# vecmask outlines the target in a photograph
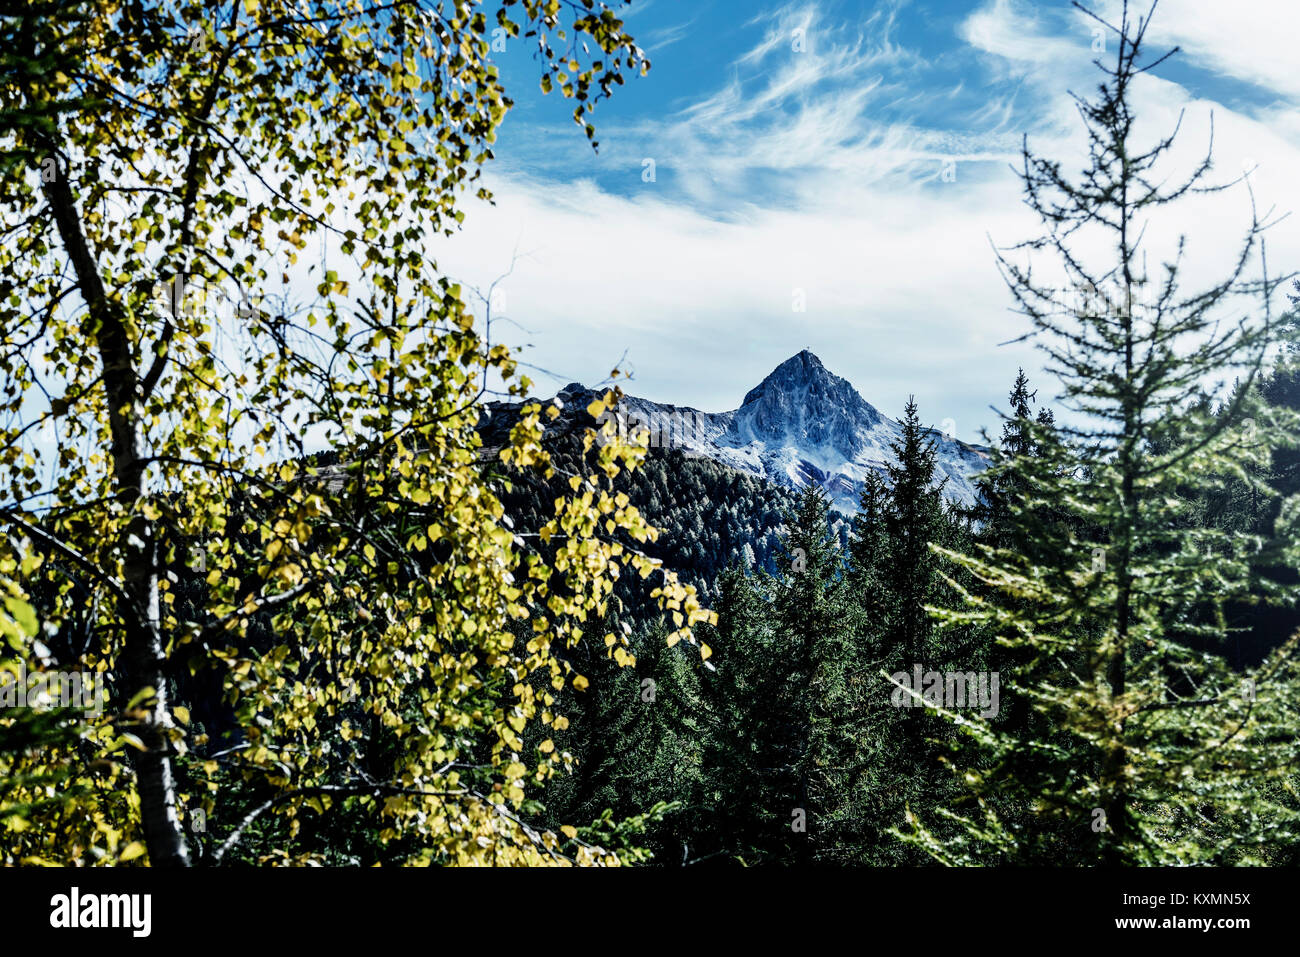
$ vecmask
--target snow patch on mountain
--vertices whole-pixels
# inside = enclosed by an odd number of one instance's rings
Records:
[[[901,437],[901,425],[866,402],[848,381],[831,373],[812,352],[805,350],[785,361],[745,396],[739,410],[714,414],[626,395],[614,415],[620,430],[636,434],[648,431],[650,446],[680,448],[685,455],[710,458],[737,470],[797,490],[814,483],[825,490],[838,511],[855,513],[863,482],[872,471],[884,475],[886,464],[896,461],[890,446]],[[944,495],[969,506],[979,495],[973,478],[988,465],[988,450],[933,430],[938,478],[945,478]],[[584,408],[596,394],[574,382],[556,396],[566,405]]]

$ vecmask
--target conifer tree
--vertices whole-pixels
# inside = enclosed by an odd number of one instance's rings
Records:
[[[944,521],[943,481],[936,482],[936,444],[921,424],[915,399],[909,397],[902,423],[902,434],[890,447],[895,461],[886,464],[889,488],[888,506],[884,513],[885,531],[891,544],[892,552],[887,568],[887,577],[896,602],[893,623],[893,640],[905,658],[914,663],[927,653],[931,625],[924,606],[930,601],[937,579],[937,562],[929,544],[939,538]]]
[[[1262,241],[1268,223],[1250,207],[1250,224],[1227,276],[1205,286],[1188,282],[1182,266],[1185,239],[1162,255],[1158,281],[1143,271],[1147,226],[1171,204],[1207,188],[1210,153],[1181,180],[1168,167],[1175,131],[1152,142],[1139,139],[1132,102],[1134,81],[1171,54],[1148,61],[1142,45],[1152,14],[1131,19],[1126,2],[1117,22],[1095,18],[1116,37],[1116,54],[1094,99],[1075,98],[1087,131],[1088,165],[1078,180],[1068,179],[1060,164],[1023,151],[1024,198],[1045,224],[1045,235],[998,255],[1005,278],[1062,388],[1062,407],[1071,415],[1043,441],[1040,453],[1009,461],[1028,491],[1009,511],[1012,530],[1032,546],[1022,551],[986,545],[974,555],[936,549],[980,583],[976,589],[951,579],[964,604],[935,611],[942,627],[979,625],[1030,657],[1023,673],[1002,676],[1003,696],[1025,696],[1055,731],[1016,734],[962,715],[967,744],[956,764],[971,792],[966,805],[946,811],[967,828],[965,840],[940,842],[926,819],[917,819],[908,838],[949,863],[969,861],[991,850],[1010,862],[1147,864],[1252,861],[1262,844],[1294,841],[1297,813],[1270,793],[1297,759],[1297,689],[1293,638],[1248,673],[1233,668],[1224,652],[1229,632],[1225,606],[1269,591],[1250,568],[1264,544],[1261,535],[1201,525],[1189,489],[1216,488],[1229,476],[1267,495],[1255,472],[1274,449],[1293,440],[1295,417],[1252,401],[1250,388],[1279,332],[1269,301],[1278,283],[1263,270]],[[1059,264],[1071,288],[1087,292],[1084,303],[1068,308],[1035,272],[1045,257]],[[1223,378],[1235,374],[1242,383],[1217,416],[1207,410]],[[1299,506],[1292,500],[1281,508],[1281,537],[1292,542]],[[1039,509],[1057,508],[1067,521],[1047,524]]]
[[[775,704],[782,719],[776,734],[776,778],[773,796],[790,861],[809,862],[832,840],[826,830],[843,795],[838,779],[850,761],[851,742],[845,739],[845,724],[851,710],[847,685],[852,628],[842,554],[829,529],[829,500],[820,487],[810,485],[800,496],[795,511],[787,517],[788,529],[783,543],[789,559],[773,587],[774,663],[780,670]]]
[[[751,863],[770,851],[770,842],[778,829],[772,796],[776,750],[773,742],[778,721],[777,702],[780,669],[775,664],[775,641],[764,595],[747,572],[733,563],[719,577],[714,609],[718,621],[701,629],[701,640],[717,648],[717,672],[706,686],[706,695],[714,720],[706,743],[703,800],[712,821],[710,852]]]
[[[1008,396],[1009,410],[1004,419],[1001,435],[993,450],[994,463],[1028,456],[1034,453],[1035,445],[1031,432],[1033,394],[1029,389],[1029,378],[1021,368]],[[1023,483],[1015,469],[995,469],[981,473],[978,483],[984,500],[981,517],[984,522],[984,537],[986,541],[1002,545],[1009,544],[1004,540],[1008,531],[1007,514],[1010,500],[1023,494]]]
[[[855,788],[841,803],[858,814],[856,860],[876,865],[915,863],[917,859],[889,832],[903,821],[906,807],[931,807],[952,785],[942,772],[933,736],[950,734],[946,727],[919,708],[899,707],[892,675],[960,663],[964,671],[971,659],[966,632],[946,634],[942,643],[935,642],[926,608],[942,584],[930,543],[955,546],[965,524],[954,507],[943,500],[944,481],[937,478],[935,444],[921,423],[915,401],[909,401],[902,423],[902,433],[892,448],[895,459],[884,476],[869,475],[864,483],[849,548],[851,559],[848,577],[856,613],[856,643],[851,656],[859,769],[854,778]]]
[[[890,544],[885,526],[884,516],[888,501],[888,488],[883,477],[877,471],[866,475],[859,498],[858,510],[853,519],[849,550],[849,581],[859,607],[863,609],[866,628],[874,633],[880,632],[891,617],[890,595],[885,578],[890,559]]]
[[[863,789],[855,785],[866,771],[862,757],[861,694],[853,651],[856,626],[839,538],[832,532],[829,500],[819,487],[806,488],[787,517],[776,574],[752,578],[734,564],[719,580],[716,629],[706,626],[702,639],[719,648],[716,680],[710,682],[711,711],[710,741],[705,761],[705,798],[714,802],[716,852],[748,862],[804,863],[851,860],[861,818]]]
[[[651,823],[641,844],[659,864],[680,864],[684,847],[690,853],[694,844],[693,817],[682,812],[684,806],[700,804],[703,726],[711,719],[700,698],[700,668],[683,653],[683,646],[667,647],[664,637],[673,630],[662,619],[634,637],[631,643],[636,652],[634,666],[613,670],[603,683],[560,701],[570,716],[572,731],[561,743],[579,757],[572,778],[544,791],[548,825],[592,821],[606,814],[620,821],[654,808],[668,815]],[[593,649],[574,649],[584,660],[574,663],[598,674]]]

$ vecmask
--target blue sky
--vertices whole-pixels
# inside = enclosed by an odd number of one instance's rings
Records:
[[[952,420],[963,439],[992,423],[1019,364],[1036,374],[1038,356],[1030,347],[998,345],[1026,330],[997,274],[990,242],[1008,244],[1036,234],[1035,222],[1019,203],[1019,184],[1009,167],[1025,134],[1034,149],[1078,167],[1080,125],[1066,94],[1096,86],[1097,25],[1063,2],[909,0],[774,3],[728,0],[635,0],[623,15],[653,64],[648,77],[631,79],[595,112],[600,151],[594,155],[562,99],[537,90],[537,65],[525,40],[512,40],[497,58],[515,102],[485,176],[499,201],[470,209],[463,232],[435,249],[443,270],[480,289],[515,265],[498,287],[496,337],[522,347],[540,393],[550,394],[568,381],[599,382],[624,355],[632,393],[713,411],[735,408],[747,390],[786,357],[809,347],[886,414],[897,415],[911,393],[928,421]],[[1134,96],[1150,137],[1163,134],[1185,109],[1180,159],[1189,162],[1204,148],[1213,116],[1218,173],[1229,179],[1248,165],[1260,205],[1296,210],[1300,164],[1300,71],[1295,69],[1300,5],[1289,0],[1248,0],[1230,4],[1162,0],[1149,40],[1154,51],[1179,43],[1185,51],[1139,83]],[[1190,204],[1153,233],[1153,255],[1179,231],[1189,234],[1194,274],[1214,270],[1233,255],[1250,210],[1238,191]],[[1300,217],[1291,217],[1269,233],[1271,270],[1300,268]],[[1118,0],[1104,0],[1097,11],[1113,17]],[[1055,384],[1038,377],[1046,396]]]

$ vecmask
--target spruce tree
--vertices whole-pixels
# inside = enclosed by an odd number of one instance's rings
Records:
[[[890,562],[890,544],[884,520],[889,491],[884,479],[877,471],[866,475],[859,497],[858,510],[853,519],[849,551],[849,578],[851,587],[860,607],[870,613],[866,615],[866,627],[877,634],[892,617],[891,596],[885,579]]]
[[[778,833],[772,798],[776,752],[777,702],[780,670],[775,664],[776,652],[767,601],[756,583],[762,579],[733,564],[717,579],[716,624],[704,627],[700,638],[715,649],[716,672],[704,687],[712,720],[706,737],[702,800],[711,824],[707,853],[751,863],[771,855],[773,834]]]
[[[939,538],[944,522],[943,481],[936,481],[936,444],[920,421],[916,401],[910,397],[901,424],[901,436],[890,445],[894,461],[886,464],[889,487],[888,505],[884,512],[884,524],[892,552],[885,574],[896,599],[892,640],[909,663],[919,661],[927,653],[931,626],[925,607],[930,601],[937,581],[937,562],[929,544]]]
[[[980,514],[984,527],[984,540],[999,545],[1007,545],[1006,537],[1011,531],[1007,520],[1010,500],[1023,496],[1023,483],[1015,469],[998,469],[997,464],[1033,455],[1036,445],[1032,436],[1032,402],[1036,393],[1030,393],[1028,376],[1021,367],[1008,395],[1009,409],[1005,416],[999,440],[992,450],[994,467],[981,474],[977,482],[982,498]]]
[[[776,734],[774,803],[789,861],[806,863],[823,856],[836,840],[832,822],[844,823],[844,818],[834,812],[845,796],[845,774],[854,772],[853,739],[845,730],[852,713],[849,688],[852,623],[843,558],[837,538],[830,533],[829,500],[820,487],[810,485],[800,496],[795,510],[787,516],[788,531],[783,541],[788,560],[773,586],[774,665],[780,670],[775,704],[781,720]]]
[[[934,610],[942,627],[978,625],[1030,656],[1023,672],[1002,677],[1003,696],[1023,696],[1044,716],[1053,733],[1014,733],[962,715],[968,745],[957,764],[975,802],[947,811],[967,828],[964,841],[939,841],[927,820],[917,819],[909,838],[945,862],[969,861],[993,849],[1003,860],[1048,863],[1225,863],[1258,860],[1258,846],[1294,841],[1297,814],[1269,790],[1295,765],[1298,724],[1294,637],[1247,673],[1233,668],[1226,654],[1228,602],[1256,599],[1267,587],[1250,570],[1264,542],[1260,535],[1201,525],[1190,489],[1216,488],[1229,476],[1267,496],[1256,469],[1295,435],[1296,417],[1251,401],[1251,386],[1279,332],[1270,302],[1277,280],[1247,278],[1260,256],[1266,221],[1254,214],[1228,275],[1211,284],[1193,287],[1182,274],[1183,241],[1163,259],[1158,281],[1143,271],[1147,226],[1169,206],[1207,187],[1210,153],[1181,181],[1166,169],[1175,132],[1140,146],[1132,102],[1134,80],[1170,55],[1147,61],[1142,49],[1151,14],[1131,20],[1126,2],[1116,24],[1095,18],[1116,37],[1117,50],[1094,99],[1075,98],[1087,131],[1088,165],[1078,180],[1068,179],[1060,164],[1023,151],[1024,198],[1046,225],[1044,236],[998,255],[1009,286],[1062,388],[1062,408],[1071,414],[1043,441],[1041,455],[1017,456],[1011,464],[1028,492],[1009,512],[1013,531],[1032,547],[1022,550],[989,546],[974,555],[936,549],[981,583],[974,589],[952,580],[964,604]],[[1071,308],[1029,271],[1051,258],[1086,301]],[[1218,415],[1207,412],[1223,378],[1235,374],[1242,383]],[[1293,500],[1281,508],[1284,539],[1300,509]],[[1044,523],[1040,509],[1057,508],[1065,523]],[[1241,317],[1242,295],[1255,296],[1255,310]]]
[[[890,830],[902,824],[907,808],[932,807],[952,788],[938,761],[941,749],[933,738],[950,736],[950,730],[922,708],[900,707],[893,676],[901,672],[910,676],[918,664],[923,671],[958,666],[964,671],[973,665],[969,631],[951,632],[936,642],[926,608],[935,598],[942,583],[932,543],[955,547],[967,524],[958,509],[943,500],[944,481],[937,476],[936,446],[921,422],[915,401],[909,400],[886,476],[869,475],[864,482],[850,544],[849,586],[856,611],[856,640],[851,654],[857,766],[853,791],[845,795],[844,804],[858,813],[856,860],[876,865],[915,863],[918,856],[898,843]]]
[[[845,573],[845,557],[831,526],[829,500],[819,487],[806,488],[788,514],[775,573],[751,577],[734,564],[718,581],[717,625],[702,634],[717,651],[717,673],[708,690],[710,713],[702,795],[714,807],[713,854],[737,858],[747,863],[852,862],[863,811],[861,697],[864,689],[852,654],[856,626]]]

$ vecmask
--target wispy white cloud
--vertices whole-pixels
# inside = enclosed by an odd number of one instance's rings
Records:
[[[645,36],[642,46],[647,53],[654,53],[674,44],[689,35],[695,21],[693,20],[654,30]]]
[[[1077,14],[1050,20],[1029,4],[990,0],[961,22],[957,36],[981,65],[970,83],[988,83],[987,101],[955,114],[962,84],[931,82],[931,63],[895,40],[898,6],[885,3],[855,26],[832,22],[816,4],[794,4],[769,13],[760,40],[733,60],[731,79],[664,118],[602,129],[602,164],[639,170],[642,157],[655,157],[660,176],[628,195],[617,195],[592,183],[516,174],[491,176],[498,205],[471,210],[463,234],[438,249],[441,264],[458,276],[483,285],[504,269],[515,246],[530,251],[506,282],[510,316],[528,330],[530,360],[569,379],[599,380],[626,350],[639,377],[634,392],[712,410],[731,408],[777,361],[809,347],[889,414],[914,392],[927,419],[954,419],[962,437],[973,438],[1021,364],[1037,367],[1028,348],[997,346],[1024,330],[994,268],[989,241],[1014,242],[1038,232],[1008,168],[1026,131],[1035,149],[1082,164],[1079,121],[1066,90],[1088,91],[1096,84],[1092,30]],[[1266,202],[1296,196],[1292,172],[1300,166],[1300,124],[1239,114],[1152,75],[1134,89],[1141,118],[1155,137],[1187,111],[1177,164],[1187,165],[1206,142],[1213,110],[1220,171],[1233,176],[1247,160],[1260,166],[1252,184]],[[1166,249],[1179,229],[1193,235],[1193,269],[1211,275],[1231,254],[1249,212],[1239,195],[1200,199],[1166,229],[1151,231],[1152,250]],[[1300,238],[1290,220],[1270,237],[1271,261],[1300,265]],[[793,311],[795,289],[807,297],[807,312]],[[802,53],[791,45],[798,28],[805,30]]]
[[[1221,75],[1248,82],[1290,99],[1293,105],[1300,102],[1300,71],[1297,67],[1297,44],[1300,40],[1300,5],[1293,0],[1238,0],[1232,3],[1206,3],[1201,0],[1160,0],[1147,37],[1154,44],[1179,45],[1192,61]],[[1105,0],[1098,9],[1111,23],[1117,23],[1123,0]],[[1130,18],[1146,13],[1149,4],[1130,2]]]

